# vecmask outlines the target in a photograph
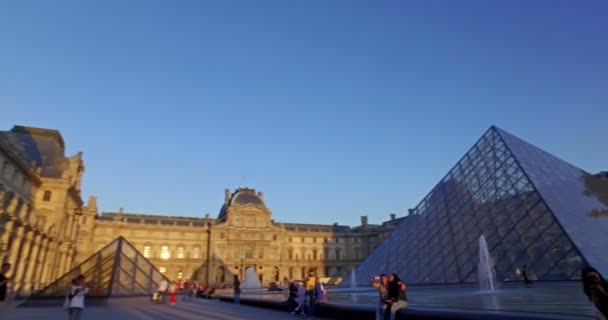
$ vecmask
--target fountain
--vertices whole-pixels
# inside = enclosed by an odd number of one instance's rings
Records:
[[[351,272],[350,283],[350,287],[352,288],[356,288],[357,285],[356,280],[356,275],[354,267]]]
[[[241,288],[246,289],[258,289],[262,287],[260,282],[257,278],[257,276],[254,267],[247,267],[245,270],[245,277],[244,281],[241,282]]]
[[[494,267],[492,262],[484,235],[481,235],[479,239],[479,253],[478,276],[478,280],[481,292],[486,293],[491,293],[495,292],[495,276]]]

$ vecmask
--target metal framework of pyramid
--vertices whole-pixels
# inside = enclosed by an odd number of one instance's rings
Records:
[[[382,273],[397,273],[408,282],[414,284],[477,283],[477,267],[479,256],[479,236],[485,236],[499,281],[521,281],[515,270],[526,264],[531,278],[538,280],[579,280],[581,267],[588,263],[602,272],[608,272],[608,254],[605,248],[608,243],[608,182],[601,180],[502,130],[493,125],[420,203],[386,240],[355,270],[360,285],[367,284],[367,279]]]
[[[86,277],[89,288],[88,297],[103,298],[150,295],[157,289],[160,282],[164,279],[169,280],[131,244],[124,237],[118,237],[103,248],[84,261],[42,290],[32,295],[29,300],[52,298],[64,298],[66,290],[73,279],[82,274]]]

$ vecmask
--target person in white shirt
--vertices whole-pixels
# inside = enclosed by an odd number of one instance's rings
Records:
[[[160,283],[156,293],[157,295],[157,299],[162,303],[164,303],[165,298],[164,297],[166,293],[168,290],[169,284],[167,280],[163,279]]]
[[[64,304],[64,308],[67,309],[69,316],[69,320],[80,320],[81,313],[85,306],[84,299],[89,290],[85,285],[85,278],[83,275],[79,275],[76,279],[73,280],[66,294],[66,298]]]

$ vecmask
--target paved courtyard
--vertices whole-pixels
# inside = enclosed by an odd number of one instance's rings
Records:
[[[240,306],[216,300],[208,300],[198,299],[192,302],[179,303],[174,306],[152,304],[147,298],[127,298],[123,299],[112,299],[109,306],[93,306],[86,308],[82,316],[82,320],[122,320],[131,319],[154,320],[184,320],[203,319],[232,320],[249,319],[253,320],[282,319],[289,317],[287,313],[278,311],[246,306]],[[3,320],[67,319],[67,312],[60,307],[39,307],[17,308],[12,307],[7,313],[1,315]],[[291,317],[295,319],[300,317]]]

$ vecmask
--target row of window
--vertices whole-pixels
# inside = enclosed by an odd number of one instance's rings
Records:
[[[289,237],[288,240],[289,242],[300,243],[310,243],[312,239],[312,243],[329,243],[333,240],[332,239],[327,237],[325,238],[321,238],[295,237]],[[341,241],[348,240],[346,238],[341,240],[341,238],[334,238],[336,244],[337,244],[341,243]],[[356,237],[353,237],[351,242],[357,244],[360,240]],[[274,241],[275,239],[276,241],[276,235],[275,237]]]
[[[321,251],[315,249],[300,256],[299,252],[292,249],[287,249],[287,258],[290,260],[300,260],[301,258],[305,260],[319,260],[323,258],[327,260],[333,259],[338,260],[342,260],[342,251],[340,248],[336,248],[333,252],[333,256],[331,250]],[[149,258],[157,257],[166,260],[172,258],[172,253],[168,245],[162,245],[160,248],[160,254],[155,257],[152,246],[148,245],[144,245],[143,250],[144,257]],[[256,258],[254,246],[246,246],[242,248],[239,247],[231,249],[232,257],[234,259],[252,259]],[[174,258],[179,259],[187,259],[185,246],[177,246],[174,254]],[[194,259],[201,259],[201,248],[198,246],[194,246],[191,251],[189,258]],[[270,258],[274,259],[279,255],[278,248],[270,248]],[[218,246],[217,251],[218,256],[223,257],[225,252],[225,246]],[[257,259],[264,259],[264,248],[259,248],[257,251]],[[361,250],[358,248],[354,248],[353,254],[355,259],[361,258]]]
[[[171,258],[171,252],[168,245],[164,245],[160,247],[160,253],[159,258],[166,260]],[[175,252],[175,259],[185,259],[186,257],[185,251],[185,247],[181,246],[178,246]],[[201,248],[197,246],[192,248],[190,258],[195,259],[201,259]],[[145,245],[143,251],[144,257],[149,258],[153,258],[153,253],[152,246]]]

